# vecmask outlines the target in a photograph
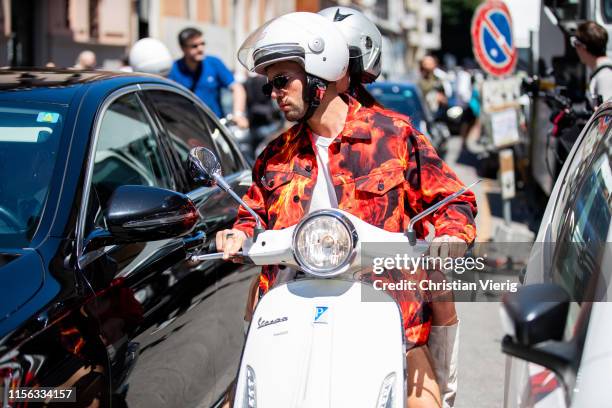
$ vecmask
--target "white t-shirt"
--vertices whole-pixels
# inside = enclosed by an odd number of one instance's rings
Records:
[[[330,208],[338,208],[337,198],[329,170],[329,156],[328,149],[335,138],[319,136],[313,133],[313,144],[317,147],[315,152],[317,160],[318,175],[312,196],[309,213],[319,209]]]
[[[591,78],[589,85],[589,90],[593,96],[597,95],[601,95],[604,103],[605,102],[612,97],[612,68],[602,68],[596,75]],[[607,58],[603,58],[597,62],[596,69],[604,65],[612,65],[612,60]]]

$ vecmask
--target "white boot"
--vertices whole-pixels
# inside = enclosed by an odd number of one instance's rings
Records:
[[[439,386],[443,405],[444,408],[453,408],[457,391],[457,373],[458,359],[459,337],[459,320],[456,324],[449,326],[431,326],[431,330],[428,342],[429,350],[433,359],[434,369]]]

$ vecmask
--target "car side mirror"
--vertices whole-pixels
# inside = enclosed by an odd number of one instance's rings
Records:
[[[522,286],[514,293],[508,293],[504,295],[500,312],[503,326],[506,334],[502,341],[502,351],[509,355],[547,367],[560,375],[566,385],[570,383],[576,372],[576,356],[578,352],[577,346],[571,341],[563,341],[569,306],[570,298],[566,291],[558,285],[549,283]]]
[[[506,333],[512,336],[516,343],[526,347],[548,340],[562,341],[565,329],[566,319],[570,301],[569,296],[565,290],[556,284],[543,283],[520,287],[515,293],[506,293],[502,300],[502,315],[506,314],[505,323]]]
[[[189,233],[195,226],[199,218],[198,210],[192,201],[185,195],[174,191],[148,186],[126,185],[117,188],[109,199],[108,209],[104,212],[108,230],[97,229],[88,236],[85,243],[85,252],[105,246],[133,242],[142,242],[153,241],[178,237]]]

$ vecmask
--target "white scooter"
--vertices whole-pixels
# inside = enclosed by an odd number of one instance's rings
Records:
[[[406,234],[389,232],[375,227],[344,211],[336,209],[319,210],[303,218],[297,225],[281,230],[263,230],[258,216],[231,189],[222,177],[219,163],[212,152],[204,148],[195,148],[190,153],[191,175],[209,185],[217,185],[228,193],[257,219],[254,237],[247,240],[238,256],[246,263],[258,265],[284,265],[304,272],[308,278],[277,284],[258,303],[249,328],[238,375],[234,407],[287,408],[359,407],[404,408],[406,397],[405,339],[399,307],[387,293],[359,280],[359,274],[372,266],[374,257],[394,257],[397,252],[393,245],[362,245],[366,243],[405,243],[405,253],[416,258],[427,251],[429,243],[415,238],[414,224],[469,188],[465,188],[412,219]],[[221,253],[191,256],[194,261],[221,258]]]

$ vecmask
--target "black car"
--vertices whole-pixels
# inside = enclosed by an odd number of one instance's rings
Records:
[[[207,146],[220,157],[225,177],[239,195],[251,184],[249,167],[224,128],[210,111],[185,88],[156,76],[101,72],[0,70],[0,398],[4,407],[23,405],[7,399],[22,387],[74,388],[77,401],[67,406],[191,407],[216,405],[223,398],[235,376],[244,339],[243,319],[248,283],[256,270],[217,261],[190,263],[187,255],[207,246],[218,230],[232,226],[238,208],[228,195],[216,187],[199,187],[189,178],[186,160],[190,147]]]
[[[435,120],[434,115],[430,112],[420,91],[417,85],[408,81],[400,82],[396,82],[382,81],[369,84],[367,88],[380,104],[389,109],[393,110],[410,118],[414,127],[420,132],[427,136],[439,155],[443,156],[446,151],[446,144],[447,140],[450,136],[450,132],[447,125],[441,121]]]

